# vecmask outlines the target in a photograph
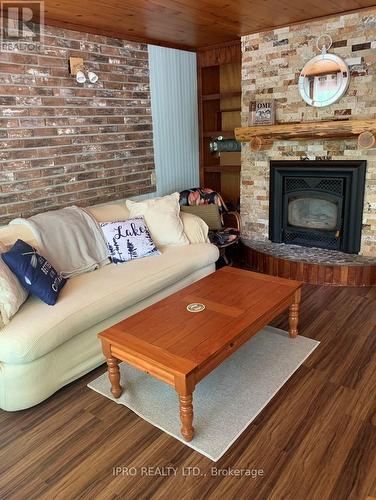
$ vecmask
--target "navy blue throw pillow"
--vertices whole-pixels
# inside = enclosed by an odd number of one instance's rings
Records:
[[[44,302],[49,305],[54,305],[60,292],[67,280],[61,276],[44,257],[37,253],[36,249],[24,241],[19,239],[9,251],[2,254],[3,260],[17,277],[22,286],[38,297]]]

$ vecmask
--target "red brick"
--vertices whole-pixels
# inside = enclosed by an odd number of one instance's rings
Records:
[[[152,191],[151,174],[154,168],[147,45],[50,27],[46,27],[43,50],[40,55],[21,53],[0,54],[0,105],[0,129],[1,190],[3,194],[0,215],[0,224],[20,215],[29,216],[43,210],[54,209],[74,203],[85,206]],[[80,85],[69,75],[67,62],[68,56],[83,57],[87,65],[99,74],[100,80],[97,85]]]

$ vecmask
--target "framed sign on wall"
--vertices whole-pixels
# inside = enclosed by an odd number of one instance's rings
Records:
[[[256,100],[250,103],[250,107],[252,124],[257,125],[271,125],[275,124],[275,100],[269,99],[267,100]]]

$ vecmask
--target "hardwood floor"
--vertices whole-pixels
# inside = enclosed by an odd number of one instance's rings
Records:
[[[30,410],[13,413],[0,412],[0,497],[21,499],[84,498],[109,499],[113,498],[246,499],[363,500],[376,495],[376,288],[328,288],[304,285],[299,329],[303,335],[320,340],[321,344],[286,384],[218,463],[212,462],[141,419],[123,406],[118,406],[87,388],[86,384],[105,370],[103,366],[60,391],[44,403]],[[227,469],[263,469],[263,475],[257,477],[224,475]],[[274,321],[273,325],[287,329],[287,313]],[[116,476],[113,467],[129,468]],[[200,475],[186,475],[189,467],[199,467],[192,470]]]

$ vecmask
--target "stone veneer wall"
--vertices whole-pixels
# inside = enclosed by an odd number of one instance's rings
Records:
[[[147,45],[62,29],[46,27],[43,48],[41,54],[13,52],[0,52],[0,223],[5,223],[17,216],[28,216],[34,213],[73,204],[84,206],[155,191],[153,178],[154,162]],[[89,68],[100,76],[97,84],[78,84],[68,71],[68,60],[70,56],[82,57]]]
[[[249,104],[256,98],[276,98],[276,122],[294,122],[335,119],[343,117],[351,119],[376,118],[376,7],[369,10],[251,35],[242,38],[242,122],[244,127],[250,124]],[[244,237],[262,240],[268,239],[269,193],[269,160],[298,159],[307,156],[312,159],[319,157],[328,156],[332,159],[367,159],[367,171],[362,238],[361,255],[376,256],[376,149],[368,150],[358,150],[356,138],[349,140],[275,141],[271,149],[255,153],[251,151],[248,143],[243,145],[242,152],[241,185],[241,211]],[[329,33],[333,39],[333,45],[330,51],[344,58],[355,57],[362,57],[361,65],[351,68],[351,81],[347,94],[337,103],[325,108],[314,108],[309,106],[301,99],[298,88],[299,73],[307,61],[318,53],[316,46],[317,37],[324,33]]]

